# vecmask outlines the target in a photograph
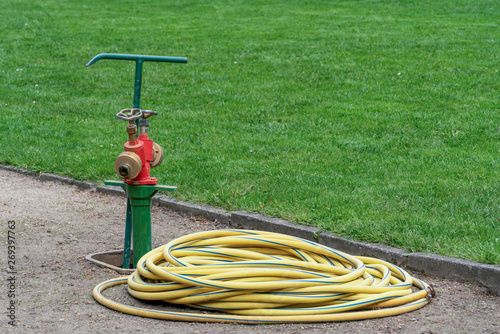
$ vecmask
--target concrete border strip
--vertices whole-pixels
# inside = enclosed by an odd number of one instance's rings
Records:
[[[216,208],[178,200],[164,195],[156,195],[153,199],[153,204],[162,207],[166,207],[176,212],[190,216],[196,216],[211,220],[216,220],[236,228],[260,230],[285,234],[316,242],[353,255],[376,257],[382,260],[413,270],[435,276],[467,281],[475,281],[487,286],[495,295],[500,295],[500,266],[484,264],[471,261],[437,255],[407,251],[378,244],[360,242],[335,236],[321,231],[317,228],[309,226],[294,224],[278,218],[271,218],[258,214],[241,211],[229,212]],[[82,190],[92,190],[109,195],[125,197],[125,193],[120,187],[110,186],[97,186],[88,182],[77,181],[69,178],[47,173],[41,173],[0,165],[0,169],[36,177],[41,181],[59,182],[64,184],[73,185]]]
[[[26,170],[3,165],[0,164],[0,169],[7,171],[13,172],[24,175],[35,177],[42,181],[48,181],[57,182],[69,185],[75,185],[78,189],[83,190],[91,190],[96,188],[95,184],[88,182],[80,181],[65,177],[49,173],[44,173]]]

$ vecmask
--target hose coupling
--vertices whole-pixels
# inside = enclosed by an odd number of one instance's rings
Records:
[[[426,287],[427,294],[426,298],[428,299],[426,300],[431,300],[429,299],[437,297],[436,296],[436,292],[433,285],[432,284]]]
[[[153,168],[158,167],[156,166],[160,165],[164,158],[164,153],[162,147],[158,144],[154,142],[153,143],[153,159],[152,159],[150,167]]]
[[[126,152],[121,153],[115,161],[114,168],[117,175],[124,179],[133,179],[137,177],[142,169],[142,163],[140,158],[136,153],[126,151]]]

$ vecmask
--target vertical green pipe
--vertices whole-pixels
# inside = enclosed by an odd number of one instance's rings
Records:
[[[133,222],[134,220],[132,216],[130,202],[130,197],[127,201],[127,208],[126,221],[125,234],[124,247],[123,268],[129,268],[130,264],[130,248],[132,235],[132,231],[134,231],[134,252],[135,250],[135,240],[137,240],[135,234],[135,229],[133,226]],[[134,87],[133,108],[140,108],[140,95],[141,91],[142,71],[143,59],[137,59],[136,62],[135,74]],[[139,258],[136,251],[134,258],[134,269]],[[135,120],[134,123],[139,130],[138,120]],[[151,238],[149,236],[149,241]]]
[[[152,198],[162,187],[151,185],[145,185],[137,186],[125,184],[126,192],[131,204],[131,221],[133,245],[133,260],[134,268],[136,268],[138,262],[142,256],[152,250],[151,231],[151,210]]]
[[[133,238],[134,254],[133,258],[134,268],[137,268],[137,264],[140,258],[147,253],[152,250],[151,233],[151,199],[149,199],[149,203],[145,205],[132,205],[132,222]]]
[[[130,267],[131,247],[132,225],[131,208],[130,198],[127,198],[126,222],[125,233],[124,245],[123,256],[123,264],[122,268],[127,269],[131,268]]]
[[[140,98],[141,88],[142,74],[142,70],[143,60],[142,59],[138,59],[137,58],[136,63],[134,89],[133,108],[140,108]]]
[[[174,191],[177,187],[158,185],[142,185],[140,186],[130,185],[122,181],[105,180],[105,185],[121,186],[127,195],[128,199],[127,204],[127,215],[124,250],[124,259],[123,268],[129,268],[130,257],[126,259],[127,254],[130,255],[130,240],[133,234],[133,267],[137,269],[137,264],[141,257],[152,250],[151,231],[151,210],[152,198],[159,190],[166,191]]]

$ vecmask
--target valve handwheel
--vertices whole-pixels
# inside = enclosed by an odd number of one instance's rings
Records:
[[[149,110],[141,110],[142,112],[142,118],[145,119],[151,116],[155,116],[159,113],[157,111]]]
[[[140,118],[143,117],[143,112],[141,109],[137,108],[129,108],[121,110],[118,114],[117,112],[116,116],[118,118],[127,121],[131,122],[132,121]]]

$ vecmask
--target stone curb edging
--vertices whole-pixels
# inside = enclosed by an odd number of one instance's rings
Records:
[[[268,217],[258,214],[250,213],[243,211],[229,212],[216,208],[182,201],[163,195],[154,195],[153,204],[162,207],[166,207],[181,214],[201,217],[205,219],[218,221],[236,228],[253,229],[286,234],[316,242],[353,255],[374,257],[394,264],[403,267],[435,276],[468,281],[475,281],[487,286],[495,295],[500,295],[500,266],[483,264],[471,261],[423,253],[413,253],[403,250],[377,244],[361,242],[342,238],[325,233],[315,227],[293,224],[281,219]],[[79,181],[53,174],[33,172],[2,165],[0,165],[0,169],[36,177],[41,181],[52,181],[75,186],[82,190],[93,190],[105,194],[125,197],[125,193],[120,187],[112,186],[97,186],[91,183]]]
[[[18,169],[10,166],[0,165],[0,169],[21,174],[38,178],[41,181],[52,181],[75,186],[81,190],[91,190],[96,188],[95,184],[88,182],[78,181],[70,178],[64,177],[58,175],[47,173],[36,172],[23,169]]]

